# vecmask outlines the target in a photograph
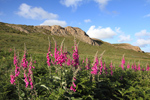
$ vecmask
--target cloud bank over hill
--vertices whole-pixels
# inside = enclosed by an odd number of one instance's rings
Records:
[[[66,21],[62,21],[58,20],[58,17],[60,17],[56,14],[45,11],[43,8],[39,7],[33,7],[25,3],[22,3],[19,8],[19,11],[15,14],[17,14],[22,17],[35,20],[46,20],[40,25],[55,25],[66,26],[67,25]]]
[[[135,37],[137,38],[136,44],[141,47],[146,47],[144,46],[150,45],[150,32],[146,32],[148,31],[144,29],[145,30],[141,30],[140,32],[135,33]]]
[[[87,32],[88,35],[93,38],[103,39],[110,38],[114,38],[112,37],[118,34],[116,33],[109,27],[103,28],[100,26],[97,28],[94,27],[96,26],[91,26]]]

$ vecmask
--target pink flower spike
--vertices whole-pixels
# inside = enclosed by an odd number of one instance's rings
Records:
[[[108,72],[107,71],[106,65],[104,61],[104,66],[105,74],[107,75]]]
[[[86,67],[85,65],[86,70],[90,69],[90,60],[89,62],[88,58],[86,58]]]
[[[134,69],[134,65],[132,63],[132,69]]]
[[[122,62],[123,66],[125,64],[125,60],[123,55]]]
[[[14,52],[14,59],[15,71],[15,77],[18,77],[20,73],[20,66],[18,66],[18,61],[15,51]]]
[[[77,90],[73,88],[74,93],[75,91]]]
[[[33,88],[33,84],[31,80],[30,85],[32,90]]]
[[[123,63],[121,64],[122,70],[124,70],[124,66]]]
[[[36,69],[34,68],[36,67],[32,66],[33,69]]]
[[[113,76],[113,71],[111,69],[111,76]]]
[[[70,90],[73,90],[73,86],[72,87],[71,85]]]
[[[70,58],[68,58],[67,65],[70,66],[71,64]]]
[[[21,64],[23,68],[27,68],[28,66],[28,61],[26,59],[26,51],[24,51],[23,59],[22,60]]]
[[[36,60],[33,62],[36,63]]]
[[[73,77],[73,81],[74,79],[76,82],[76,78]]]
[[[15,83],[15,76],[11,75],[10,74],[11,80],[10,79],[11,84],[14,84],[15,85],[14,81]]]
[[[51,65],[50,62],[51,60],[49,56],[50,53],[48,52],[46,57],[47,59],[47,65],[50,66]]]
[[[130,64],[128,62],[127,69],[131,68],[130,67]]]
[[[149,71],[150,67],[149,68],[149,64],[147,64],[146,71]]]
[[[142,71],[145,71],[144,67],[143,69],[142,67]]]
[[[97,67],[99,66],[99,61],[97,56],[96,54],[94,64],[92,68],[91,74],[97,75],[98,69]]]
[[[83,57],[82,65],[84,62],[85,62]]]
[[[140,72],[141,68],[139,63],[137,71],[138,69]]]
[[[73,86],[76,87],[76,85],[73,81]]]
[[[73,50],[73,56],[72,54],[73,57],[72,64],[76,69],[79,64],[79,57],[77,44],[73,44],[75,45],[75,50]]]
[[[71,85],[70,90],[73,90],[75,92],[77,90],[73,88],[73,85],[72,87]]]
[[[24,87],[28,87],[29,83],[27,79],[26,73],[25,72],[27,71],[24,71],[24,79],[26,86]]]

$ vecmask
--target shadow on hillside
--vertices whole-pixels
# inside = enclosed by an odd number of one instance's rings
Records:
[[[97,44],[102,45],[104,43],[102,41],[98,40],[94,40],[92,41],[99,43]]]

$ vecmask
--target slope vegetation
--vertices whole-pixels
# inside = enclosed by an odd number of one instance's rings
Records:
[[[64,46],[67,48],[68,52],[72,53],[72,47],[74,43],[74,38],[76,38],[79,43],[79,49],[80,59],[87,57],[93,59],[93,57],[98,50],[98,52],[99,56],[104,50],[106,51],[103,56],[103,59],[108,61],[109,62],[113,61],[118,63],[119,64],[123,54],[125,54],[126,58],[126,61],[133,61],[133,58],[135,62],[142,61],[140,62],[146,63],[149,61],[150,57],[150,55],[141,52],[137,52],[133,50],[127,49],[117,48],[113,45],[109,43],[99,40],[89,38],[86,34],[85,32],[78,28],[68,27],[64,28],[57,26],[34,26],[18,25],[2,23],[0,23],[0,50],[9,50],[15,48],[18,50],[22,51],[24,48],[24,44],[25,42],[28,52],[29,52],[33,54],[40,54],[44,55],[47,53],[48,45],[48,37],[50,38],[52,50],[54,46],[54,44],[53,37],[57,42],[59,46],[64,38],[65,38]]]

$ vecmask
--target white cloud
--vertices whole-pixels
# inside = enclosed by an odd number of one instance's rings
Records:
[[[122,33],[123,34],[125,32],[122,32],[120,27],[115,27],[115,31],[118,33]]]
[[[87,23],[92,21],[89,19],[85,19],[84,22]]]
[[[17,13],[18,15],[26,18],[35,19],[41,20],[46,19],[54,19],[58,18],[58,15],[56,14],[50,13],[44,10],[40,7],[31,7],[31,6],[24,3],[20,5],[19,10]]]
[[[150,17],[150,14],[148,14],[143,17],[145,18],[146,17]]]
[[[109,27],[105,27],[107,28],[98,27],[96,30],[95,26],[91,26],[87,32],[88,35],[92,38],[104,39],[109,38],[113,38],[113,36],[118,35]]]
[[[131,41],[131,39],[130,35],[125,35],[125,34],[121,29],[120,27],[115,27],[116,34],[117,33],[121,34],[119,37],[118,43],[119,42]]]
[[[127,35],[120,35],[119,38],[118,42],[131,41],[130,35],[125,36]]]
[[[24,3],[20,5],[19,10],[17,13],[18,15],[26,18],[32,19],[36,20],[34,19],[39,20],[46,20],[41,24],[39,25],[59,25],[64,27],[64,25],[65,27],[67,23],[64,21],[57,20],[58,16],[57,14],[50,13],[44,10],[43,8],[39,7],[31,7],[31,6]]]
[[[98,3],[101,10],[104,10],[105,6],[109,3],[107,2],[111,0],[93,0]]]
[[[146,30],[142,30],[139,32],[135,33],[135,36],[140,36],[138,37],[143,36],[150,36],[150,32],[147,32]]]
[[[69,6],[74,7],[76,8],[79,4],[79,3],[83,1],[82,0],[60,0],[60,3],[66,6],[67,7],[71,7]]]
[[[54,20],[47,20],[45,21],[41,24],[39,25],[49,25],[50,26],[55,25],[59,25],[63,27],[67,25],[68,24],[64,21]]]
[[[138,39],[136,42],[137,45],[141,47],[144,47],[150,44],[150,40],[142,39]]]

